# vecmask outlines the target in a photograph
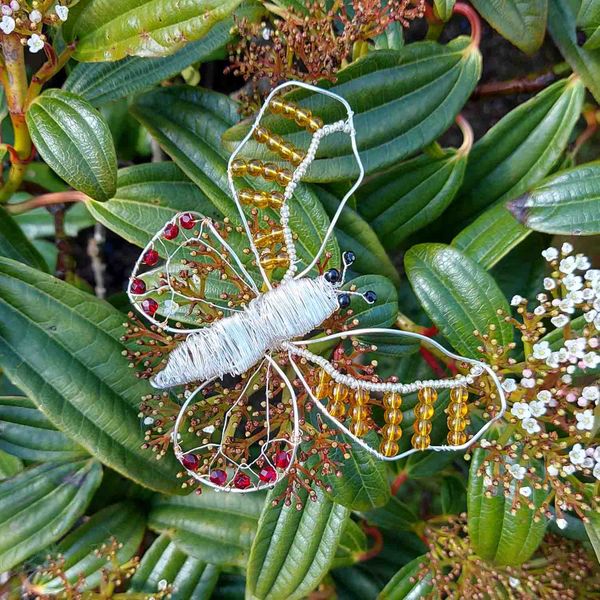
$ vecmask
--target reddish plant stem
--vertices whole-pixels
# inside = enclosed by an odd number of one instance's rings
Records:
[[[523,93],[531,93],[538,92],[557,80],[559,78],[552,68],[548,70],[540,73],[528,75],[524,77],[503,81],[488,82],[477,86],[471,97],[472,99],[476,99],[487,96],[499,96]]]
[[[12,214],[20,214],[39,207],[44,206],[89,200],[90,198],[82,192],[71,190],[66,191],[49,193],[38,196],[26,201],[15,204],[10,204],[6,206],[6,210]]]
[[[453,13],[464,16],[469,22],[471,29],[472,44],[479,47],[481,39],[481,21],[475,9],[469,5],[461,2],[459,2],[454,5]]]
[[[374,542],[372,547],[368,550],[360,554],[357,558],[360,563],[375,557],[382,551],[384,542],[381,531],[376,527],[367,525],[363,522],[362,528],[365,533],[372,538]]]
[[[578,136],[569,155],[574,159],[583,145],[592,137],[594,136],[597,131],[599,126],[596,111],[593,109],[583,110],[582,115],[586,122],[586,127],[582,133]]]
[[[407,472],[403,471],[396,477],[392,483],[391,488],[391,495],[395,496],[404,483],[408,480],[408,476]]]

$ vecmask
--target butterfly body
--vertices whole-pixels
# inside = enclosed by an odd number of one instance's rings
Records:
[[[243,310],[216,322],[212,325],[190,334],[171,354],[165,368],[153,378],[152,383],[158,389],[195,381],[204,381],[226,375],[240,375],[260,361],[267,352],[278,349],[282,343],[305,335],[317,327],[338,309],[338,292],[336,286],[323,276],[312,278],[305,277],[288,281],[257,296]]]

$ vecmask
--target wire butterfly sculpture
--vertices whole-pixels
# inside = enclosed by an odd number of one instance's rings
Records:
[[[342,254],[342,268],[324,269],[329,241],[343,208],[365,176],[357,145],[352,109],[344,97],[302,82],[286,82],[271,91],[248,133],[228,161],[228,184],[240,218],[240,225],[216,221],[197,213],[181,213],[172,218],[150,241],[136,262],[127,290],[133,306],[160,330],[184,337],[171,352],[163,368],[150,381],[159,389],[195,383],[176,417],[172,440],[175,453],[190,477],[213,488],[234,492],[247,492],[273,486],[292,469],[302,437],[297,390],[317,407],[331,426],[382,461],[398,460],[420,450],[464,450],[481,437],[506,410],[506,401],[497,376],[487,363],[453,354],[432,339],[415,333],[383,328],[347,329],[341,316],[355,295],[368,304],[376,303],[376,293],[343,288],[346,273],[356,257],[350,250]],[[333,134],[347,135],[360,174],[340,202],[321,239],[320,249],[308,261],[296,252],[302,240],[293,229],[295,192],[317,155],[321,141]],[[374,370],[342,360],[345,348],[365,352],[376,348],[368,340],[372,335],[413,338],[466,365],[468,373],[451,378],[403,383],[396,377],[381,378]],[[310,110],[283,98],[282,93],[292,86],[335,100],[345,117],[326,124]],[[469,391],[481,393],[499,401],[487,422],[469,437]],[[432,422],[440,390],[448,390],[447,444],[432,445]],[[403,397],[416,394],[411,448],[399,451],[403,431]],[[283,138],[264,127],[267,110],[286,121],[296,132]],[[201,441],[183,426],[189,418],[200,424]],[[378,448],[364,438],[372,430],[379,433]],[[259,147],[269,160],[255,159]],[[305,151],[294,142],[309,140]],[[333,361],[323,356],[334,347]]]

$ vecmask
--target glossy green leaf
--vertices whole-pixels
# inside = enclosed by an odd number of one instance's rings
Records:
[[[7,257],[18,261],[40,270],[48,272],[48,268],[44,259],[38,251],[27,238],[23,231],[7,211],[0,207],[0,256]]]
[[[598,562],[600,563],[600,516],[596,513],[590,513],[587,515],[588,521],[584,521],[584,526]]]
[[[458,37],[445,46],[434,42],[420,42],[409,44],[399,51],[374,51],[338,73],[336,83],[330,89],[345,98],[353,109],[359,151],[367,173],[371,173],[395,164],[426,146],[449,128],[472,92],[480,75],[481,57],[477,48],[470,43],[470,38]],[[317,155],[306,176],[306,181],[327,182],[357,178],[358,170],[347,135],[336,134],[322,140]],[[302,91],[289,96],[328,122],[346,117],[342,105],[335,99]],[[292,121],[279,117],[266,117],[265,126],[301,147],[306,147],[308,133],[299,130]],[[227,132],[225,139],[230,147],[241,140],[249,127],[245,122]],[[260,156],[263,150],[255,144],[248,144],[248,152]]]
[[[472,148],[462,187],[451,207],[442,217],[441,224],[443,228],[449,225],[464,227],[471,218],[487,207],[516,197],[548,174],[566,147],[573,128],[579,117],[585,93],[584,86],[579,78],[573,77],[555,83],[510,112],[487,132]]]
[[[385,276],[392,280],[396,286],[400,284],[400,278],[397,271],[385,250],[380,240],[368,223],[356,212],[350,206],[346,205],[336,225],[335,234],[341,249],[354,251],[356,259],[351,268],[353,272],[360,274],[377,274]],[[339,205],[338,199],[327,191],[315,185],[315,193],[331,219]]]
[[[144,486],[171,493],[182,493],[176,474],[178,463],[170,452],[158,462],[154,454],[142,449],[143,435],[138,413],[139,400],[149,389],[147,382],[139,380],[122,355],[123,314],[108,304],[68,284],[8,259],[0,259],[0,364],[6,373],[44,413],[53,424],[107,465]]]
[[[422,556],[416,558],[402,568],[389,582],[379,595],[377,600],[419,600],[425,597],[433,591],[432,578],[432,574],[428,571],[425,576],[419,577],[421,565],[426,563],[426,557]]]
[[[436,13],[442,21],[447,21],[451,18],[456,0],[434,0],[434,8]]]
[[[508,206],[513,215],[528,228],[546,233],[568,235],[595,235],[600,233],[600,161],[581,165],[569,170],[561,171],[541,182],[522,196],[510,202]]]
[[[34,462],[47,462],[71,460],[88,456],[86,450],[71,440],[63,433],[55,428],[41,411],[27,398],[20,396],[1,396],[0,401],[0,449],[26,460]]]
[[[447,476],[442,480],[440,492],[441,505],[443,513],[448,515],[459,514],[465,511],[466,507],[466,495],[464,482],[456,476]]]
[[[400,50],[405,45],[403,27],[399,22],[393,21],[387,25],[384,31],[373,39],[375,49]]]
[[[235,222],[239,222],[239,214],[230,196],[227,178],[227,153],[222,146],[221,137],[225,130],[238,120],[237,105],[226,96],[212,91],[184,86],[156,90],[140,96],[132,107],[133,115],[141,121],[178,165],[201,189],[218,211]],[[298,257],[305,263],[314,256],[320,247],[329,222],[327,215],[315,194],[308,186],[299,185],[290,203],[290,227],[298,235],[297,248]],[[327,247],[334,263],[339,263],[339,251],[336,241],[332,238]],[[253,179],[251,187],[258,185]]]
[[[364,518],[371,524],[384,529],[388,529],[395,532],[412,530],[415,524],[419,519],[412,509],[404,502],[395,496],[391,496],[388,502],[383,506],[363,513]]]
[[[181,551],[202,561],[220,565],[245,565],[256,530],[258,518],[264,503],[265,494],[257,493],[243,495],[218,493],[205,488],[200,495],[192,494],[186,497],[157,497],[153,503],[149,516],[149,526],[154,530],[167,535]]]
[[[208,600],[211,596],[219,578],[219,568],[189,556],[177,548],[167,535],[160,535],[146,551],[128,589],[129,593],[136,592],[150,594],[156,593],[159,588],[159,582],[165,581],[172,586],[173,591],[170,597],[174,600]]]
[[[230,16],[241,0],[205,0],[201,3],[190,0],[173,5],[169,0],[122,0],[117,3],[106,0],[81,0],[71,9],[68,21],[62,28],[66,41],[77,40],[74,58],[80,61],[97,61],[118,60],[127,56],[159,57],[171,54],[182,47],[203,37],[220,21]]]
[[[358,326],[362,328],[387,327],[391,326],[396,320],[398,313],[398,292],[389,279],[379,275],[365,275],[356,278],[345,284],[344,289],[355,285],[355,291],[362,293],[371,290],[375,292],[377,296],[377,301],[371,306],[359,298],[354,298],[352,302],[352,314],[350,318],[358,320]]]
[[[45,208],[41,207],[15,216],[14,219],[29,239],[35,239],[53,236],[55,232],[53,217]],[[68,207],[65,216],[65,233],[71,237],[75,237],[81,230],[94,225],[95,221],[89,213],[84,203],[75,203]]]
[[[390,488],[388,480],[386,464],[375,457],[357,444],[353,442],[349,459],[344,459],[342,451],[338,448],[334,449],[329,455],[330,459],[341,464],[342,477],[338,477],[334,474],[326,476],[325,481],[334,488],[329,497],[337,503],[354,510],[361,511],[366,511],[386,504],[390,498]],[[378,438],[374,431],[365,437],[366,442],[377,448]]]
[[[352,566],[360,560],[361,555],[367,551],[368,544],[367,535],[359,524],[351,519],[348,519],[337,547],[334,559],[331,564],[330,569],[333,569]]]
[[[122,502],[105,508],[96,513],[82,525],[73,530],[52,550],[51,555],[60,555],[64,560],[64,568],[66,579],[70,584],[74,584],[80,575],[86,578],[81,590],[89,590],[98,586],[102,579],[102,570],[109,566],[106,556],[98,555],[97,551],[104,545],[109,546],[114,541],[122,545],[116,553],[117,564],[122,565],[128,562],[137,552],[145,531],[145,515],[134,503]],[[47,575],[39,575],[33,580],[37,594],[55,595],[64,590],[64,581],[58,577],[53,578]]]
[[[98,221],[128,241],[140,247],[145,246],[150,240],[178,211],[194,210],[211,217],[219,218],[218,212],[196,185],[172,162],[159,162],[128,167],[120,170],[118,174],[117,187],[114,197],[105,202],[88,201],[87,205],[90,212]]]
[[[466,356],[479,357],[477,349],[479,342],[473,335],[474,330],[485,332],[491,324],[495,324],[498,343],[504,346],[512,341],[513,332],[511,326],[495,312],[502,308],[507,314],[510,309],[505,298],[491,276],[472,260],[454,248],[440,244],[420,244],[411,248],[405,255],[405,265],[407,274],[412,286],[424,309],[440,331],[458,352]]]
[[[532,487],[532,493],[529,499],[519,495],[519,506],[513,514],[512,507],[516,492],[516,479],[512,482],[508,492],[501,485],[493,491],[490,498],[486,496],[485,476],[478,473],[486,454],[484,449],[476,449],[472,455],[467,492],[468,516],[468,531],[473,548],[480,557],[499,565],[517,566],[528,560],[540,543],[545,533],[547,522],[546,517],[541,517],[536,511],[547,496],[547,491]],[[534,505],[535,509],[528,508],[529,501]],[[527,486],[527,478],[521,483]]]
[[[408,237],[426,226],[437,218],[453,200],[461,185],[467,163],[467,154],[461,152],[447,151],[443,157],[432,158],[426,155],[417,157],[372,178],[358,190],[356,195],[359,212],[370,224],[377,233],[384,247],[388,249],[395,249]]]
[[[577,24],[587,37],[584,47],[589,50],[594,50],[600,48],[600,3],[596,0],[582,0],[577,17]]]
[[[42,550],[63,536],[83,513],[100,483],[102,476],[101,464],[90,459],[83,461],[44,464],[27,469],[11,478],[0,482],[0,529],[2,533],[0,540],[0,571],[6,571],[32,555]]]
[[[23,463],[18,457],[1,450],[0,451],[0,481],[14,476],[23,470]]]
[[[524,52],[531,54],[540,48],[544,39],[548,8],[548,0],[472,0],[472,4],[486,21],[504,37]]]
[[[321,489],[316,489],[316,501],[309,500],[306,490],[302,489],[299,493],[302,509],[298,509],[294,501],[289,507],[282,501],[272,507],[272,501],[283,493],[288,482],[282,482],[269,493],[259,521],[257,533],[253,543],[248,564],[246,598],[255,600],[293,600],[303,598],[318,585],[327,572],[335,556],[336,550],[349,517],[348,509],[327,499]]]
[[[33,100],[26,114],[27,123],[31,136],[36,148],[43,159],[59,176],[76,189],[99,201],[107,200],[113,195],[116,188],[117,165],[114,144],[108,126],[97,111],[86,101],[74,94],[51,88]]]
[[[559,49],[562,55],[570,65],[575,73],[579,75],[596,100],[600,102],[600,49],[590,49],[579,46],[577,39],[576,18],[580,4],[580,0],[549,0],[548,29],[554,42]]]

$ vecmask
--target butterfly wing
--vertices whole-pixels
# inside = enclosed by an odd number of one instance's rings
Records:
[[[488,364],[451,353],[435,341],[416,333],[387,329],[358,329],[302,342],[288,344],[290,358],[294,371],[305,387],[307,395],[337,428],[367,450],[382,460],[398,460],[420,450],[464,450],[484,435],[494,422],[500,418],[506,409],[505,396],[497,376]],[[467,373],[453,378],[402,383],[392,376],[385,378],[379,377],[373,368],[365,369],[365,357],[377,348],[364,341],[376,334],[380,339],[404,337],[416,339],[434,348],[456,362]],[[311,344],[336,343],[338,360],[329,361],[309,351]],[[372,429],[379,433],[379,448],[373,448],[362,438]],[[485,423],[475,431],[470,428],[470,414],[475,410]],[[443,434],[447,443],[434,443]]]
[[[300,436],[297,402],[293,387],[281,367],[270,356],[266,356],[256,369],[243,375],[240,380],[228,387],[214,381],[203,384],[189,396],[178,415],[174,431],[174,451],[191,478],[216,489],[244,493],[272,487],[286,475],[294,461]],[[196,435],[189,435],[190,428],[195,431]]]

